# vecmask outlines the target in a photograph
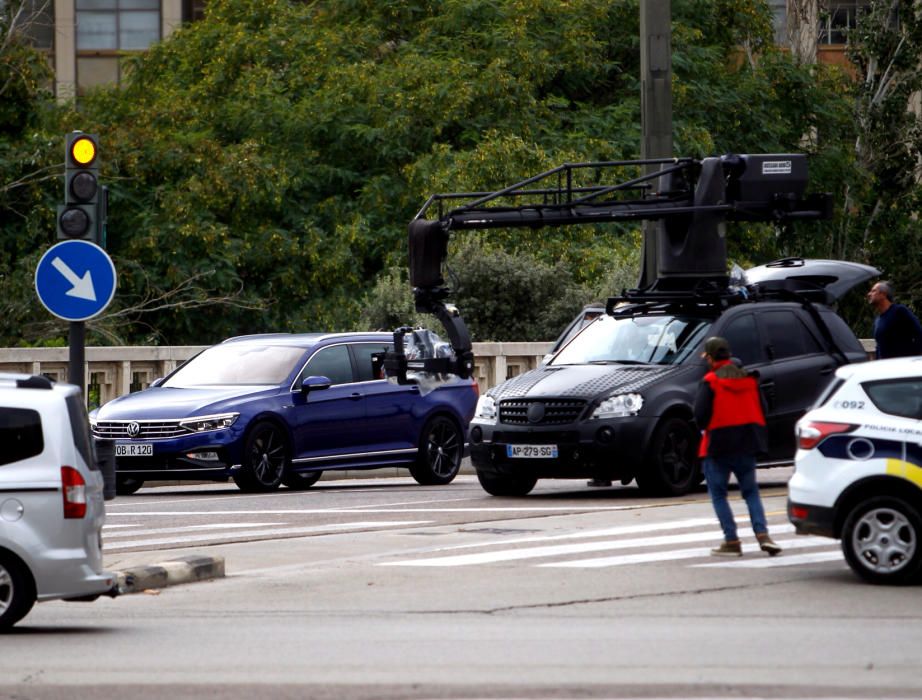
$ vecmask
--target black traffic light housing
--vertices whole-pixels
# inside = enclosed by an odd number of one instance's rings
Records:
[[[104,226],[104,208],[99,207],[103,193],[98,180],[99,169],[98,140],[95,135],[75,131],[66,135],[65,162],[65,181],[64,204],[57,207],[57,240],[86,240],[99,244],[103,243],[102,234]]]

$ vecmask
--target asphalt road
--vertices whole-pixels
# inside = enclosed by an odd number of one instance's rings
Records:
[[[742,560],[714,560],[707,550],[721,538],[704,490],[681,499],[645,499],[632,487],[588,489],[583,482],[547,482],[526,499],[492,499],[468,474],[446,487],[419,487],[409,477],[321,482],[307,492],[243,495],[231,485],[161,487],[109,502],[106,534],[107,566],[118,568],[192,553],[225,557],[227,577],[89,603],[40,603],[12,634],[0,638],[0,698],[147,697],[485,698],[682,697],[894,698],[922,696],[919,589],[870,587],[856,581],[833,541],[793,536],[784,516],[786,469],[761,473],[770,526],[786,552],[774,559],[756,551],[750,535]],[[745,522],[741,501],[735,501],[737,515]]]

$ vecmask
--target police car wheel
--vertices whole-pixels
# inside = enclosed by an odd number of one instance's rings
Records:
[[[894,497],[874,497],[855,506],[845,519],[841,542],[844,555],[851,569],[866,581],[878,584],[907,584],[918,580],[922,574],[922,518],[918,510],[904,500]]]
[[[24,617],[32,608],[36,599],[35,587],[32,578],[24,564],[20,561],[10,556],[0,557],[0,630],[9,628]]]

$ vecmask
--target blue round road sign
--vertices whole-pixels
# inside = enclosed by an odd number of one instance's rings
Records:
[[[106,308],[113,298],[116,286],[116,274],[114,264],[106,252],[96,244],[85,240],[62,241],[53,246],[43,255],[36,268],[35,285],[39,300],[54,315],[67,321],[82,321],[96,316]]]

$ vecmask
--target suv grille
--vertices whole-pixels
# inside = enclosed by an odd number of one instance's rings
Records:
[[[586,405],[586,400],[539,400],[511,399],[502,401],[499,405],[499,421],[506,424],[525,425],[552,425],[573,423],[578,419]]]
[[[111,439],[119,438],[124,439],[140,439],[167,438],[191,434],[188,429],[181,427],[178,420],[165,420],[161,421],[98,421],[94,427],[93,434],[97,437]],[[140,431],[135,434],[130,434],[129,426],[136,425]]]

